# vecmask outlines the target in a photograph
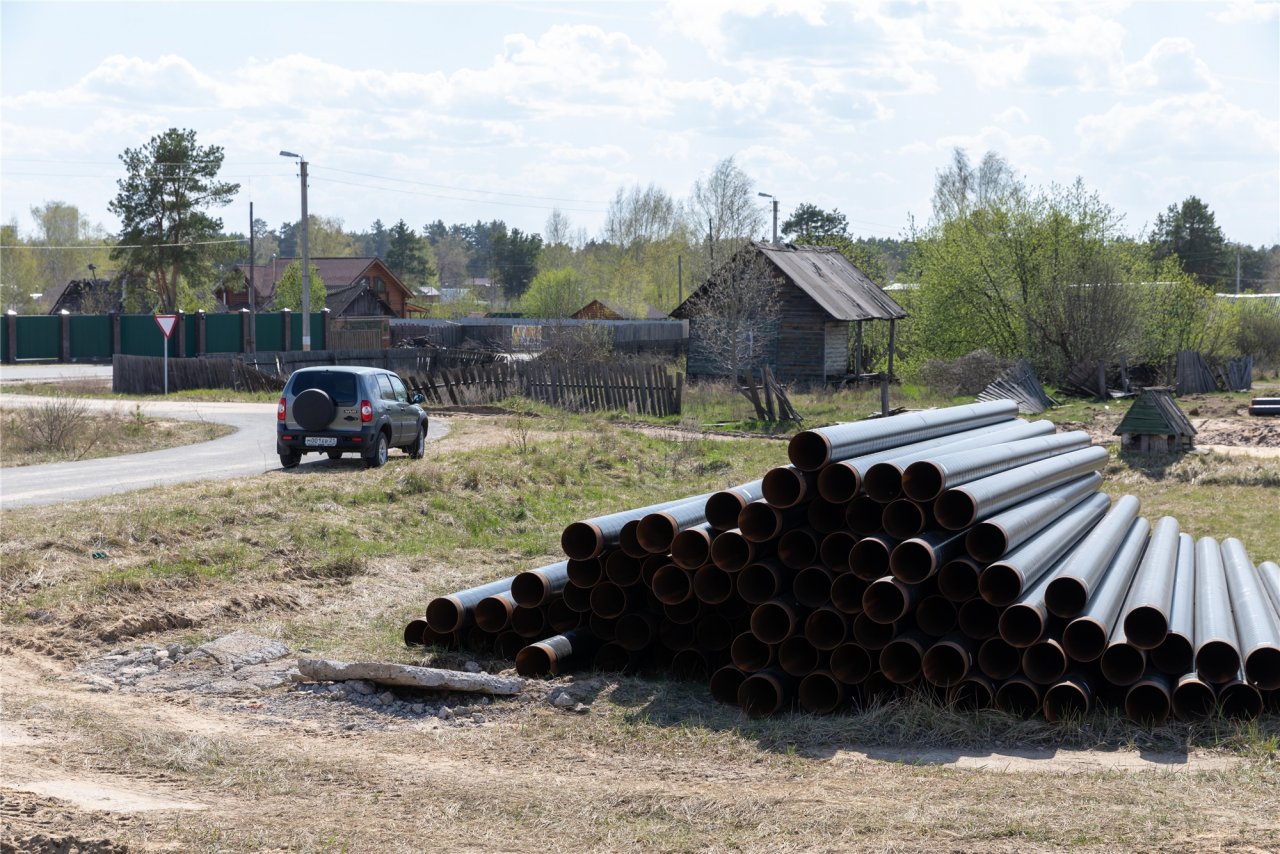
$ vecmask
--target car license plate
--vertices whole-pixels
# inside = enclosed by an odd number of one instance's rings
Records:
[[[337,443],[336,437],[324,437],[310,436],[305,438],[305,445],[309,447],[334,447]]]

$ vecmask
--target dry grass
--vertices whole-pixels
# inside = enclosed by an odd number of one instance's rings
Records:
[[[93,412],[73,398],[55,396],[36,406],[0,409],[0,466],[21,466],[108,457],[148,450],[157,450],[208,441],[230,433],[233,428],[212,422],[160,419],[143,416],[136,406],[130,411],[123,405],[115,412]]]

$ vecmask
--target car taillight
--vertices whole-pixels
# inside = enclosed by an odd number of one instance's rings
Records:
[[[277,415],[278,421],[284,421],[286,417],[286,399],[282,396],[278,402]]]
[[[362,399],[360,408],[361,420],[364,423],[368,423],[372,421],[373,411],[370,401]]]

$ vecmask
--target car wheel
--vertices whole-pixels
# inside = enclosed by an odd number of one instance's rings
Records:
[[[426,425],[424,424],[419,426],[415,440],[412,446],[407,450],[412,459],[421,459],[425,455]]]
[[[341,458],[344,452],[337,450],[331,450],[327,451],[327,455],[330,460],[337,460]]]
[[[379,432],[376,437],[374,445],[367,456],[364,458],[366,467],[371,468],[377,468],[383,466],[387,462],[389,449],[387,437],[385,433]]]
[[[303,391],[295,397],[292,406],[292,417],[304,430],[317,431],[328,427],[337,412],[332,398],[320,388],[311,388]]]
[[[279,454],[280,461],[283,468],[288,469],[298,466],[302,456],[301,452],[296,450],[290,450]]]

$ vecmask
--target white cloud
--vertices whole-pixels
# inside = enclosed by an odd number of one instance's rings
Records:
[[[1127,160],[1140,160],[1154,157],[1181,160],[1229,161],[1267,155],[1274,157],[1280,149],[1280,122],[1234,104],[1218,94],[1200,94],[1162,98],[1140,105],[1117,104],[1104,113],[1086,116],[1077,122],[1076,131],[1086,152],[1103,154]]]
[[[1222,10],[1215,15],[1216,20],[1223,23],[1244,23],[1268,22],[1280,15],[1280,3],[1275,0],[1230,0]]]
[[[985,126],[974,134],[958,134],[942,136],[935,141],[933,148],[938,151],[948,151],[957,147],[966,150],[975,162],[987,151],[995,151],[1005,156],[1016,168],[1030,169],[1054,153],[1053,144],[1044,136],[1037,134],[1016,135],[1001,127]]]
[[[998,124],[1007,126],[1016,125],[1027,125],[1032,121],[1025,111],[1020,108],[1012,105],[995,116],[995,120]]]
[[[1162,38],[1152,46],[1141,61],[1128,66],[1121,73],[1126,89],[1153,90],[1172,93],[1204,91],[1221,88],[1206,63],[1198,57],[1194,44],[1187,37]]]

